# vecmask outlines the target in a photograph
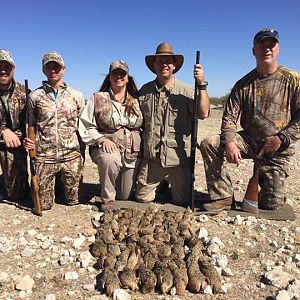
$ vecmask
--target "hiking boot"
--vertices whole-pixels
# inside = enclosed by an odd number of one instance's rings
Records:
[[[101,204],[100,207],[100,211],[104,212],[109,211],[111,211],[115,209],[115,202],[114,200],[110,200],[106,202]]]
[[[254,214],[259,214],[258,203],[258,201],[255,201],[248,199],[245,198],[242,203],[241,210],[247,212]]]
[[[233,199],[233,197],[231,196],[220,200],[216,200],[208,203],[203,204],[203,209],[206,211],[216,212],[220,212],[224,210],[230,210],[232,205]]]

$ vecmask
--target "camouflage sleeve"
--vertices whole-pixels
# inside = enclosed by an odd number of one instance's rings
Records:
[[[103,134],[99,133],[94,114],[94,97],[90,100],[89,100],[87,104],[83,110],[79,120],[79,126],[78,130],[83,142],[87,144],[88,145],[93,145],[97,144],[100,138],[104,138]]]
[[[288,140],[288,144],[290,144],[294,143],[298,140],[300,139],[300,74],[297,79],[297,82],[295,92],[291,100],[291,121],[281,132]]]
[[[221,132],[221,142],[222,144],[226,144],[234,141],[235,136],[237,129],[237,123],[240,115],[241,109],[241,98],[238,92],[238,90],[235,85],[228,98],[225,106],[223,115],[222,119]]]

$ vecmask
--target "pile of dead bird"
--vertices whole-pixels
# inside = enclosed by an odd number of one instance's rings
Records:
[[[214,293],[219,293],[221,289],[221,277],[205,253],[205,249],[201,240],[197,238],[193,230],[194,216],[191,210],[187,209],[183,212],[162,211],[151,206],[144,211],[133,209],[121,209],[111,212],[105,212],[102,216],[97,231],[95,241],[91,246],[91,254],[98,259],[95,266],[100,272],[97,276],[97,288],[103,293],[110,295],[117,289],[121,288],[133,291],[139,291],[144,294],[157,292],[158,293],[183,296],[186,290],[195,293],[203,292],[209,284]]]

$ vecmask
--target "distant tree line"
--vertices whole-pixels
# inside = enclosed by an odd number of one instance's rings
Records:
[[[230,94],[227,94],[221,97],[210,97],[210,100],[211,104],[220,107],[218,106],[223,107],[224,107],[226,101],[229,95]]]

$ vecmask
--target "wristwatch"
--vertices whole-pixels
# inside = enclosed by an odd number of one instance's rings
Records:
[[[284,145],[286,141],[286,139],[285,135],[280,132],[276,135],[278,136],[280,140],[282,145]]]
[[[206,81],[204,81],[204,84],[200,85],[198,85],[198,90],[206,90],[207,86],[208,86],[208,82]]]

